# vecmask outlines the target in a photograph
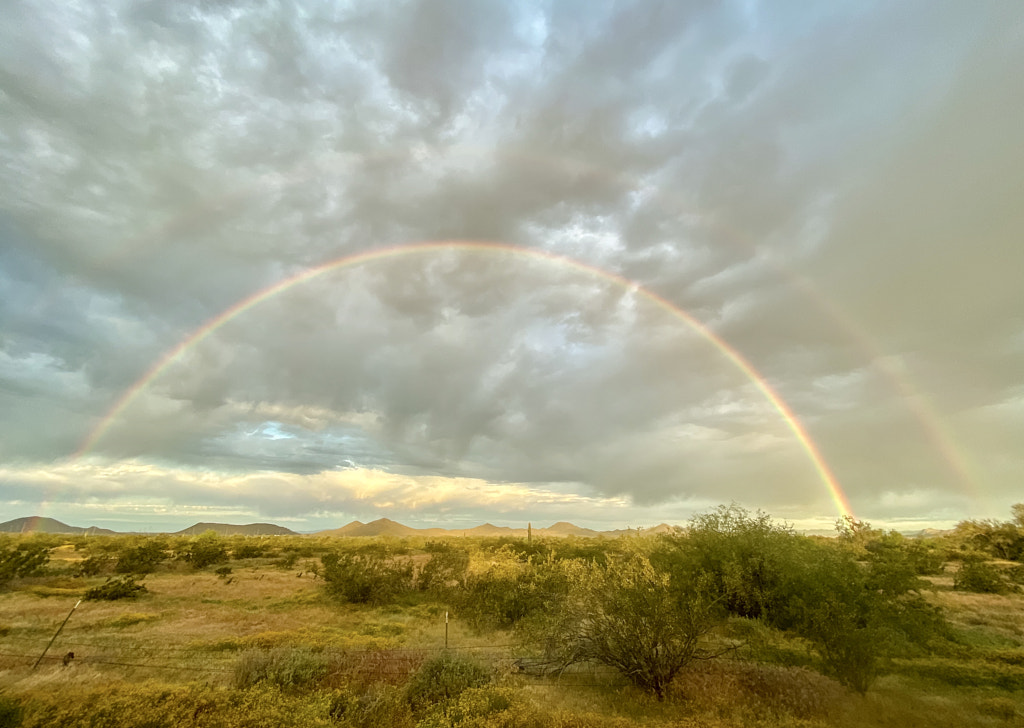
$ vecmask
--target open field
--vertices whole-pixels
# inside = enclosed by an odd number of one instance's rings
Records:
[[[348,604],[326,589],[321,555],[335,546],[330,539],[262,538],[263,556],[223,560],[202,568],[168,559],[141,580],[147,590],[134,599],[82,601],[35,671],[32,665],[78,599],[110,575],[76,576],[89,553],[100,553],[74,536],[52,549],[44,575],[14,579],[0,595],[0,726],[10,709],[27,726],[286,726],[291,725],[510,726],[1024,726],[1024,596],[956,592],[948,572],[930,577],[925,599],[942,609],[952,632],[942,648],[894,657],[863,697],[822,673],[820,661],[806,640],[756,620],[730,616],[716,626],[711,641],[735,647],[718,659],[692,662],[674,678],[662,701],[642,691],[607,666],[581,664],[558,674],[530,675],[531,644],[512,629],[479,621],[451,595],[416,589],[379,604]],[[418,675],[445,653],[479,668],[483,677],[464,691],[434,705],[409,698]],[[467,540],[470,575],[504,563],[508,553],[482,541]],[[423,541],[388,543],[387,548],[421,572],[430,558]],[[373,548],[373,542],[356,538],[343,548]],[[450,613],[447,653],[445,649],[445,611]],[[614,548],[591,542],[580,549]]]

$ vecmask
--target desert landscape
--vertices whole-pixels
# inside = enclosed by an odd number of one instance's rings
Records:
[[[409,535],[407,527],[381,520],[376,535],[246,535],[272,526],[210,524],[204,532],[160,535],[28,532],[3,536],[0,610],[0,725],[47,726],[678,726],[1020,726],[1024,711],[1023,507],[1007,522],[963,522],[948,532],[908,537],[847,519],[832,538],[802,536],[762,513],[721,506],[680,527],[618,534],[553,536],[549,529],[514,535]],[[43,528],[61,528],[59,522],[35,519]]]

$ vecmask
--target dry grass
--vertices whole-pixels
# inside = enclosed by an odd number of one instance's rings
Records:
[[[206,693],[229,714],[237,704],[288,706],[314,723],[323,719],[331,690],[347,690],[363,695],[381,689],[398,690],[426,658],[444,645],[444,608],[417,595],[388,607],[346,606],[329,600],[302,560],[291,570],[279,569],[270,557],[231,563],[232,573],[224,578],[172,564],[144,579],[149,592],[135,600],[81,603],[48,655],[57,658],[72,650],[76,657],[67,669],[58,660],[46,660],[35,673],[28,669],[81,594],[104,578],[75,579],[68,575],[24,580],[0,595],[0,654],[0,676],[0,691],[44,700],[42,696],[63,695],[100,705],[104,700],[133,704],[132,684],[152,680],[136,700],[167,691],[201,704]],[[675,681],[669,698],[661,703],[630,687],[618,676],[599,673],[566,674],[560,680],[499,676],[499,683],[515,697],[509,709],[476,718],[466,726],[711,726],[818,727],[900,726],[1024,726],[1024,692],[1001,688],[998,677],[1024,672],[1024,597],[973,594],[953,591],[951,575],[931,577],[935,589],[929,597],[944,609],[963,644],[950,656],[900,660],[898,673],[881,678],[864,699],[795,661],[807,652],[799,641],[754,623],[730,626],[730,635],[748,644],[744,660],[696,663]],[[329,671],[317,688],[302,695],[249,692],[230,699],[232,678],[242,656],[255,650],[300,649],[323,655]],[[501,632],[474,632],[452,612],[449,645],[478,653],[483,661],[508,666],[511,636]],[[83,554],[61,546],[52,562],[60,569],[81,559]],[[30,725],[46,725],[38,715]]]
[[[759,715],[793,716],[801,718],[828,718],[836,706],[848,697],[848,691],[833,680],[805,668],[768,665],[723,659],[694,663],[673,682],[673,692],[680,698],[707,712],[723,715],[731,715],[738,712]]]
[[[1000,595],[950,591],[937,591],[933,598],[937,604],[943,608],[950,622],[955,626],[968,631],[977,631],[979,627],[986,632],[1000,637],[1009,642],[1021,642],[1024,638],[1024,595],[1018,594]]]

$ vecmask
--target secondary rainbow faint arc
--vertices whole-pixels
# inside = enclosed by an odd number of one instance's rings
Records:
[[[107,432],[113,423],[146,387],[159,376],[186,351],[200,342],[224,324],[271,297],[328,272],[394,257],[444,251],[501,252],[560,264],[598,277],[629,290],[635,290],[673,316],[681,320],[714,346],[750,380],[780,414],[810,459],[842,516],[853,516],[848,499],[814,442],[794,412],[751,363],[727,342],[684,310],[635,281],[567,256],[503,243],[470,241],[426,241],[382,248],[341,257],[302,271],[269,286],[237,302],[203,324],[160,358],[134,383],[126,390],[88,435],[71,459],[76,460],[87,454]]]

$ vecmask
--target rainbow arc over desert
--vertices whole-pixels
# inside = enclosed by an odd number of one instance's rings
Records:
[[[798,442],[826,488],[841,516],[854,516],[848,498],[817,446],[793,410],[748,360],[724,339],[683,309],[635,281],[568,256],[500,242],[455,240],[451,241],[424,241],[374,249],[340,257],[301,271],[266,287],[232,305],[204,323],[162,356],[121,395],[84,439],[71,458],[73,462],[88,455],[132,402],[184,354],[228,322],[273,297],[324,274],[388,259],[406,256],[427,256],[444,252],[457,252],[504,255],[545,262],[575,270],[629,291],[634,291],[685,324],[710,344],[750,381],[778,413]]]

